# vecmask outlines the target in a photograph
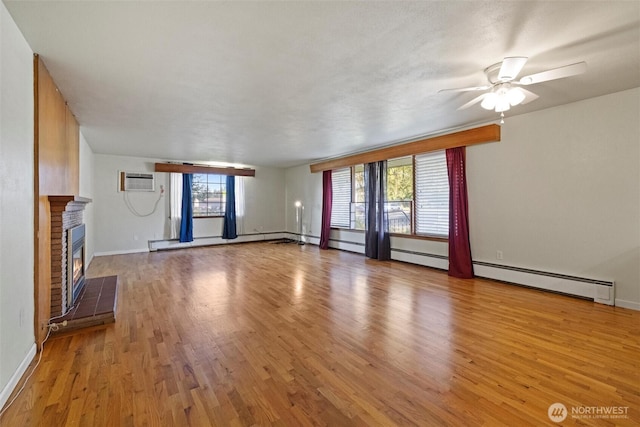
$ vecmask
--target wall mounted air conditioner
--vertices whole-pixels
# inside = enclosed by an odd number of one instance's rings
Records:
[[[155,191],[155,179],[153,173],[126,172],[120,171],[120,191],[146,191],[151,192]]]

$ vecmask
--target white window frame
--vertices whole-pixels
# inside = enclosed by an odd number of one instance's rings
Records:
[[[332,172],[332,199],[331,222],[331,227],[349,229],[351,224],[351,204],[352,196],[351,189],[352,185],[351,172],[351,167],[334,170]]]
[[[415,234],[444,238],[448,238],[449,228],[449,187],[445,150],[440,150],[414,156],[414,183],[415,219],[414,224]]]
[[[207,176],[206,186],[208,191],[210,186],[219,186],[224,189],[221,194],[221,200],[218,202],[204,202],[207,209],[207,214],[196,214],[196,202],[195,193],[193,190],[194,180],[192,184],[192,196],[193,218],[205,218],[224,217],[226,208],[226,175],[201,173],[196,175],[202,175]],[[208,211],[208,206],[211,205],[219,205],[220,211],[211,215]]]

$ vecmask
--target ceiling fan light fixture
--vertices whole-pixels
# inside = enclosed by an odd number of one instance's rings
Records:
[[[510,105],[513,106],[519,105],[521,103],[525,100],[525,95],[524,93],[521,89],[516,87],[517,88],[512,88],[507,92],[506,96]]]
[[[500,97],[497,101],[495,107],[495,111],[498,112],[502,112],[507,111],[510,109],[510,105],[508,99],[505,97]]]
[[[487,110],[493,110],[495,107],[498,99],[498,95],[494,92],[492,92],[487,94],[484,98],[481,103],[481,107]]]
[[[480,94],[457,109],[463,110],[479,103],[482,108],[500,113],[508,110],[513,106],[528,103],[537,99],[538,95],[520,86],[525,86],[547,81],[560,79],[577,75],[586,72],[587,66],[585,61],[540,72],[522,77],[519,81],[515,80],[527,61],[527,57],[505,57],[502,62],[491,65],[484,70],[489,85],[440,90],[439,92],[453,91],[458,92],[475,91],[491,89],[489,93]]]

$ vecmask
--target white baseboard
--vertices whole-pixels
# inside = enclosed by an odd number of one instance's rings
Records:
[[[448,270],[448,261],[447,257],[424,253],[420,253],[412,251],[401,250],[392,248],[391,253],[391,259],[409,263],[410,263],[443,270]]]
[[[330,239],[329,244],[329,248],[360,254],[365,254],[364,244],[360,243],[343,240]],[[301,239],[304,243],[319,246],[320,242],[320,237],[307,234],[303,234]],[[291,240],[296,241],[300,238],[300,234],[291,232],[288,232],[286,238]]]
[[[157,240],[149,241],[149,251],[186,248],[195,247],[242,243],[281,239],[289,237],[289,233],[283,232],[269,232],[265,233],[261,233],[240,235],[235,239],[229,240],[219,236],[201,237],[196,238],[191,242],[180,242],[176,239],[164,240]]]
[[[30,364],[35,357],[37,348],[34,342],[18,367],[5,386],[0,392],[0,409],[2,409],[17,385],[20,380],[28,368]]]
[[[361,244],[348,242],[344,241],[340,241],[330,240],[329,247],[332,248],[360,254],[365,254],[365,247]]]
[[[308,235],[304,235],[302,239],[305,243],[306,243],[314,245],[319,246],[320,240],[320,238],[315,236]],[[297,234],[292,234],[294,235],[290,235],[290,238],[295,240],[299,238]]]
[[[618,307],[630,309],[640,311],[640,303],[632,301],[624,300],[620,299],[616,299],[614,304]]]
[[[114,251],[98,252],[94,253],[94,257],[106,256],[115,255],[119,255],[137,253],[144,253],[149,252],[149,249],[144,248],[146,249],[134,249],[122,250]]]

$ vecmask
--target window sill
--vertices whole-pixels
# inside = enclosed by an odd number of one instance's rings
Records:
[[[193,216],[193,219],[198,219],[215,218],[224,218],[224,215],[213,215],[211,216]]]
[[[425,235],[412,234],[394,233],[390,233],[390,237],[404,238],[408,239],[421,240],[435,241],[444,242],[448,242],[448,238]],[[331,230],[340,231],[360,233],[364,233],[366,230],[344,228],[338,227],[331,227]]]
[[[390,233],[391,238],[392,237],[397,237],[411,239],[420,240],[437,241],[444,242],[448,242],[448,238],[432,236],[425,235],[411,234],[394,233]]]

